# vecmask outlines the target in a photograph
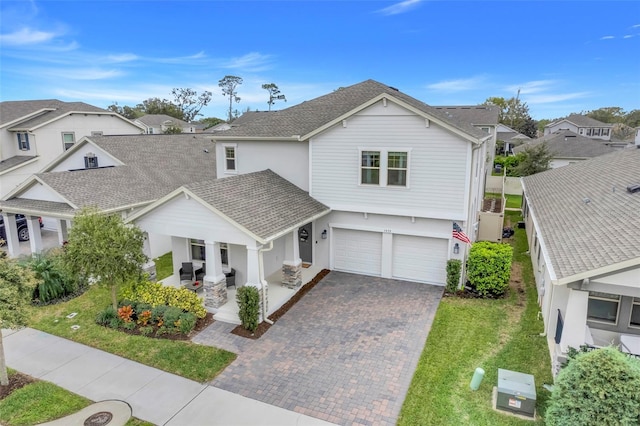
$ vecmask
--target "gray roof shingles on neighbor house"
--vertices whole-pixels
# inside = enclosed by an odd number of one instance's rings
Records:
[[[627,186],[640,184],[640,149],[630,148],[523,178],[524,191],[530,208],[537,222],[538,230],[547,249],[556,279],[565,279],[581,273],[640,258],[640,192],[631,193],[626,190]]]
[[[214,180],[185,185],[186,189],[221,213],[262,239],[267,240],[295,226],[301,226],[305,221],[323,214],[329,212],[330,208],[311,197],[308,193],[270,170],[245,174]]]
[[[47,172],[35,175],[71,203],[78,207],[92,205],[106,211],[116,211],[127,206],[142,205],[152,202],[184,184],[216,178],[216,173],[214,144],[207,138],[190,134],[177,135],[151,135],[101,136],[87,138],[124,164],[119,166],[71,171]],[[0,207],[11,208],[26,203],[25,199],[16,198],[0,202]],[[60,213],[60,209],[56,208],[54,213]],[[85,149],[79,145],[80,150]],[[100,155],[98,161],[100,166]]]
[[[48,100],[7,101],[0,102],[0,126],[44,109],[51,109],[51,110],[26,121],[20,122],[12,126],[11,130],[27,130],[54,119],[62,116],[72,111],[114,114],[110,111],[81,102],[65,102],[54,99]]]
[[[567,130],[562,130],[528,142],[513,149],[514,154],[525,151],[528,147],[534,147],[546,142],[549,151],[553,154],[554,158],[590,158],[610,153],[617,149],[612,147],[603,141],[582,136]]]
[[[330,93],[280,111],[264,112],[256,112],[251,114],[244,120],[233,122],[230,129],[220,134],[220,138],[229,137],[278,137],[287,138],[304,136],[337,119],[382,94],[386,94],[402,101],[422,112],[446,122],[453,127],[477,139],[481,139],[487,136],[484,132],[476,128],[469,122],[447,114],[443,111],[430,106],[389,86],[372,80],[368,80],[351,86],[340,88]]]
[[[557,120],[545,126],[545,127],[549,127],[554,125],[564,120],[568,121],[574,124],[579,127],[612,127],[612,124],[604,123],[592,118],[585,115],[579,114],[572,114],[567,117]]]
[[[150,127],[160,127],[163,125],[174,125],[184,127],[190,125],[185,121],[168,115],[162,114],[147,114],[140,117],[135,120],[140,122]]]

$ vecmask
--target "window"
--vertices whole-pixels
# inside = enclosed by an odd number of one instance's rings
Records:
[[[481,127],[481,130],[487,133],[488,134],[492,133],[491,132],[489,127]]]
[[[85,167],[86,169],[97,168],[98,168],[98,159],[94,153],[89,153],[84,157]]]
[[[388,166],[387,170],[388,174],[387,184],[393,186],[406,186],[407,182],[407,162],[408,152],[388,152]]]
[[[30,149],[29,138],[29,134],[27,133],[17,133],[18,145],[19,149],[25,151]]]
[[[593,129],[589,128],[587,129],[586,130],[586,136],[591,136],[592,134],[592,130]]]
[[[191,248],[191,254],[193,260],[206,261],[205,248],[204,240],[192,239],[190,240]],[[228,247],[227,243],[220,243],[220,253],[223,266],[228,266]]]
[[[74,145],[75,141],[75,134],[72,132],[63,132],[62,135],[63,142],[65,151],[69,149]]]
[[[640,327],[640,298],[635,297],[637,298],[633,298],[633,302],[631,311],[631,315],[629,325],[631,327]]]
[[[595,129],[593,129],[593,136],[600,136],[600,133],[601,129],[599,128]]]
[[[380,170],[380,151],[363,151],[361,159],[361,184],[369,184],[378,185],[380,176],[379,174]]]
[[[228,171],[236,171],[236,147],[234,146],[226,146],[224,147],[225,157],[225,170]]]
[[[600,322],[612,324],[617,324],[617,320],[620,301],[620,296],[597,292],[590,292],[589,295],[587,319]]]
[[[602,129],[602,136],[609,136],[609,133],[610,129],[606,128],[604,129]]]
[[[103,131],[91,131],[91,136],[101,136],[103,135]]]

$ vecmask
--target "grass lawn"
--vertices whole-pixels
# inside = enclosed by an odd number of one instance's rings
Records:
[[[200,382],[208,381],[212,379],[236,358],[235,354],[212,347],[193,344],[189,342],[158,339],[131,335],[97,325],[94,320],[97,313],[110,304],[109,290],[105,288],[94,286],[81,296],[64,303],[42,307],[29,307],[29,326],[37,329],[109,352],[144,364]],[[65,317],[71,312],[78,312],[72,320]],[[80,325],[79,330],[72,330],[71,325]]]
[[[506,208],[515,208],[520,209],[522,205],[522,195],[519,195],[505,194],[506,200]]]
[[[50,421],[72,414],[92,404],[90,400],[77,395],[46,381],[37,381],[13,392],[7,397],[0,401],[0,424],[13,426],[32,425]],[[132,417],[125,426],[149,426],[152,424]],[[10,372],[9,377],[11,381],[12,372]]]
[[[537,389],[537,408],[539,414],[544,414],[544,409],[550,393],[541,386],[545,383],[552,383],[551,367],[546,338],[538,335],[543,331],[542,321],[537,319],[538,310],[537,297],[530,259],[525,253],[527,249],[526,236],[523,229],[516,229],[514,241],[514,261],[512,277],[522,276],[524,292],[510,291],[506,299],[496,300],[466,299],[454,297],[444,298],[441,302],[399,418],[398,425],[458,425],[462,424],[481,425],[530,425],[531,421],[523,420],[496,412],[491,407],[492,388],[497,384],[497,369],[501,368],[518,371],[534,375]],[[482,367],[486,373],[479,389],[475,392],[470,390],[469,386],[475,367]],[[519,220],[518,212],[507,212],[513,224]],[[537,420],[535,424],[543,424],[542,420]]]
[[[161,280],[170,276],[173,275],[172,252],[168,252],[161,256],[152,260],[155,262],[156,270],[156,279]]]

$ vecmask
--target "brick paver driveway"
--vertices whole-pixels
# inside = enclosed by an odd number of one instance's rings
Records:
[[[336,272],[331,272],[294,306],[260,339],[249,344],[241,343],[235,349],[240,352],[237,360],[210,383],[217,387],[280,407],[339,424],[353,424],[370,425],[395,424],[443,291],[442,287]]]

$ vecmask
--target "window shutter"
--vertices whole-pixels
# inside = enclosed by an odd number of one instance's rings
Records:
[[[89,168],[89,158],[86,156],[84,157],[85,169]]]

